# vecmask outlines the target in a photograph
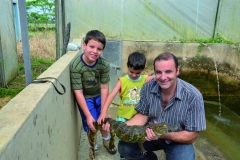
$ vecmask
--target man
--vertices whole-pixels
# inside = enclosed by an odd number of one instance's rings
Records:
[[[192,143],[196,140],[200,131],[206,129],[206,125],[204,105],[202,94],[192,85],[178,78],[180,72],[180,68],[178,65],[178,59],[173,54],[165,52],[155,58],[154,63],[155,78],[150,82],[145,84],[142,88],[140,101],[136,107],[137,114],[125,123],[128,125],[144,125],[154,123],[166,122],[172,125],[177,125],[179,131],[175,132],[171,132],[157,137],[151,129],[146,129],[147,137],[145,137],[144,147],[147,151],[147,155],[142,155],[139,147],[137,143],[128,143],[120,141],[118,145],[118,152],[124,157],[129,160],[157,160],[157,156],[153,151],[159,150],[163,149],[166,154],[166,160],[195,160],[195,155],[194,148]],[[108,130],[108,124],[104,128]]]

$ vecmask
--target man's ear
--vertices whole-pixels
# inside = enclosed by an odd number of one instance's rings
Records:
[[[177,75],[181,74],[180,73],[180,66],[178,66],[177,69]]]

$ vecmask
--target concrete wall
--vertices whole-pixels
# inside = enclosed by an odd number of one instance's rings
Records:
[[[75,105],[70,85],[69,64],[70,62],[76,54],[76,52],[68,52],[68,54],[64,55],[47,70],[38,77],[56,77],[66,88],[66,93],[63,95],[59,95],[55,90],[53,86],[50,82],[37,84],[30,84],[6,105],[1,109],[0,114],[0,160],[42,160],[46,159],[55,160],[76,160],[77,158],[79,143],[81,128],[81,123],[79,113]],[[51,80],[61,92],[63,91],[59,83],[54,80]]]
[[[126,64],[127,62],[127,58],[129,54],[135,51],[139,51],[145,53],[147,60],[147,67],[153,66],[153,61],[156,56],[161,53],[166,52],[171,52],[181,60],[185,61],[185,65],[181,66],[181,69],[186,68],[192,68],[187,64],[192,58],[199,57],[204,57],[209,58],[213,67],[215,58],[218,68],[221,68],[221,72],[228,72],[230,73],[229,69],[240,79],[240,58],[239,49],[233,45],[221,44],[206,44],[207,46],[201,47],[200,53],[199,50],[200,43],[183,43],[173,42],[165,43],[154,41],[142,41],[138,42],[128,41],[123,41],[123,62],[122,64],[123,68],[122,72],[125,73],[127,72],[127,68]],[[230,68],[222,68],[224,66],[230,66]],[[198,63],[200,64],[205,62],[199,61]],[[205,67],[201,69],[206,69]]]
[[[0,19],[0,66],[0,87],[6,87],[6,86],[18,73],[18,65],[17,48],[15,32],[14,21],[13,6],[13,2],[9,0],[2,0],[1,3],[0,8],[1,12]]]

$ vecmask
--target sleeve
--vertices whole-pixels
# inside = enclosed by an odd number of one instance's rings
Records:
[[[70,78],[72,90],[81,90],[82,88],[82,84],[81,75],[78,70],[74,67],[73,68],[73,64],[71,64],[70,67]]]
[[[187,114],[187,118],[185,122],[185,129],[188,131],[198,131],[205,130],[206,128],[206,122],[205,113],[203,97],[202,96],[198,96],[194,98],[189,107]]]
[[[140,100],[136,106],[135,109],[139,112],[144,115],[148,115],[149,111],[150,104],[149,102],[149,98],[147,97],[148,93],[146,92],[149,90],[147,90],[149,87],[147,83],[145,83],[142,88],[140,94]]]
[[[110,73],[110,67],[108,62],[104,59],[102,59],[102,71],[100,77],[100,83],[103,84],[108,83],[110,80],[109,71]]]

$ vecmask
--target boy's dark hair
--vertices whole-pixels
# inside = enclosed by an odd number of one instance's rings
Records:
[[[105,35],[101,32],[97,30],[93,30],[89,31],[86,35],[84,40],[85,44],[88,44],[89,41],[92,40],[92,39],[101,43],[104,45],[103,49],[104,49],[106,44],[106,40]]]
[[[155,71],[155,62],[157,61],[166,60],[164,61],[168,60],[173,59],[175,64],[175,68],[177,69],[178,65],[178,60],[176,56],[171,53],[167,52],[163,52],[165,53],[162,53],[156,57],[153,64],[154,68]]]
[[[144,54],[139,52],[135,52],[131,53],[128,57],[127,66],[134,69],[135,70],[143,70],[145,68],[146,62],[146,58]]]

